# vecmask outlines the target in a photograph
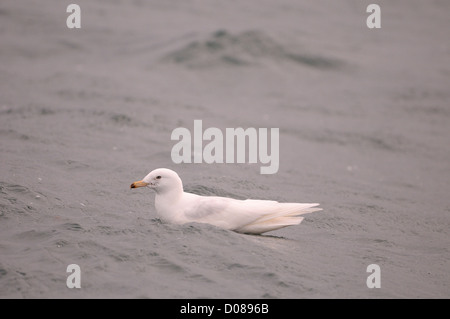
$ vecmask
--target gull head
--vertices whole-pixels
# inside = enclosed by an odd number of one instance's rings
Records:
[[[164,168],[159,168],[152,171],[146,176],[142,180],[134,182],[130,186],[130,188],[148,187],[154,189],[158,193],[163,193],[171,191],[183,191],[182,181],[176,172],[172,170]]]

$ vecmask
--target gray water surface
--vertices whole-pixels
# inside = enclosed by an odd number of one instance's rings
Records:
[[[77,1],[82,11],[81,30],[66,28],[66,4],[53,0],[36,3],[6,0],[0,4],[0,298],[449,298],[450,193],[450,80],[449,3],[445,1],[379,1],[382,11],[382,29],[372,30],[365,26],[368,2],[362,1],[182,1],[172,5],[165,1]],[[300,225],[274,231],[262,236],[245,235],[202,224],[173,225],[162,223],[155,214],[153,193],[147,189],[129,190],[129,185],[159,166],[177,170],[187,190],[201,194],[295,202],[319,202],[324,211],[308,215]],[[280,168],[276,175],[260,175],[258,164],[173,164],[171,133],[177,127],[193,128],[194,119],[202,119],[204,128],[280,128]],[[66,287],[68,264],[79,264],[81,271],[81,289]],[[369,264],[379,264],[381,271],[381,288],[368,289],[366,282]]]

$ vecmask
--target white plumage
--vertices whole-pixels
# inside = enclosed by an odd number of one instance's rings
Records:
[[[131,188],[148,186],[156,191],[155,204],[157,213],[161,219],[168,222],[182,224],[192,222],[205,223],[242,233],[259,234],[292,225],[300,224],[303,219],[300,215],[321,210],[316,203],[280,203],[276,201],[264,200],[240,200],[229,198],[213,196],[202,196],[190,193],[184,192],[182,182],[177,173],[169,169],[161,168],[152,171],[142,180],[131,184]]]

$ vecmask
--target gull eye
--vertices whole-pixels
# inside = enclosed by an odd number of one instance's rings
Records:
[[[161,176],[157,176],[156,179],[161,179]]]

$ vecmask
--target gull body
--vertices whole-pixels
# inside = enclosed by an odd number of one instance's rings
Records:
[[[321,210],[318,203],[280,203],[276,201],[247,199],[243,200],[214,196],[202,196],[190,193],[184,192],[182,181],[175,171],[164,168],[160,168],[152,171],[141,180],[131,184],[130,188],[147,187],[151,188],[156,192],[155,201],[155,206],[158,216],[166,222],[181,224],[192,222],[205,223],[242,233],[259,234],[292,225],[298,225],[303,219],[300,215]]]

